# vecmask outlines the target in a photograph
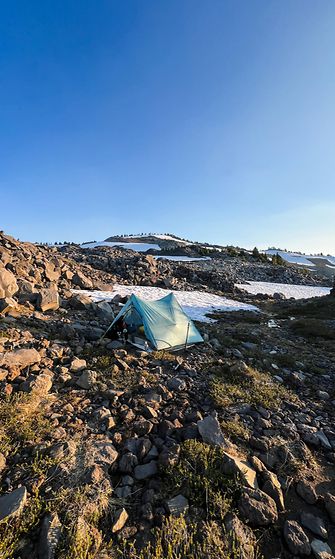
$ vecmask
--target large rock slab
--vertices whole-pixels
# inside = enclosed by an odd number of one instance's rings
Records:
[[[328,533],[324,521],[319,517],[307,512],[301,512],[301,524],[306,528],[312,531],[315,535],[320,537],[324,539],[328,539]]]
[[[8,297],[12,297],[18,290],[19,288],[16,281],[14,274],[2,266],[0,269],[0,299]]]
[[[246,525],[234,514],[228,514],[224,521],[226,540],[228,544],[229,550],[231,553],[232,557],[237,557],[240,559],[257,559],[259,556],[257,552],[257,541],[252,529]]]
[[[23,486],[16,489],[10,493],[4,495],[0,497],[0,521],[4,519],[8,519],[19,515],[23,508],[26,502],[27,496],[27,489]]]
[[[41,358],[39,353],[36,349],[32,348],[30,349],[20,349],[5,353],[6,354],[0,354],[0,367],[5,367],[11,369],[16,369],[20,370],[32,365],[40,362]]]

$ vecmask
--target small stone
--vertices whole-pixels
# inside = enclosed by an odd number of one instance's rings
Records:
[[[156,475],[158,470],[156,461],[152,460],[146,464],[136,466],[134,472],[135,477],[137,480],[141,480],[146,479],[155,475]]]
[[[294,555],[310,555],[311,551],[311,547],[307,536],[301,526],[296,521],[290,520],[286,520],[284,526],[284,538],[290,551]]]
[[[167,383],[169,390],[178,391],[178,392],[182,391],[186,389],[186,384],[185,380],[178,377],[173,377],[175,378],[171,378]]]
[[[218,420],[216,415],[207,415],[204,419],[197,422],[198,429],[201,436],[204,442],[210,444],[214,446],[219,446],[224,448],[228,446],[223,434]]]
[[[72,360],[70,367],[71,372],[78,373],[76,372],[80,372],[86,368],[87,364],[85,359],[82,359],[76,358]]]
[[[310,513],[302,512],[301,517],[301,522],[304,527],[310,530],[316,535],[326,539],[328,538],[328,534],[324,523],[322,519]]]
[[[296,490],[298,495],[307,503],[312,505],[316,503],[317,501],[317,495],[313,486],[309,483],[303,480],[301,480],[297,483]],[[335,510],[335,504],[334,506],[334,512]]]
[[[76,382],[77,385],[81,388],[88,390],[94,387],[97,381],[97,372],[92,370],[85,370]]]
[[[328,544],[320,540],[314,539],[311,543],[311,547],[314,555],[316,559],[334,559],[334,556],[331,549]]]
[[[42,522],[39,540],[38,549],[38,555],[40,559],[54,559],[56,549],[60,539],[62,527],[58,517],[57,513],[45,516]]]
[[[117,510],[114,516],[114,519],[111,531],[113,532],[111,533],[115,533],[119,531],[123,528],[127,521],[129,516],[125,508],[123,508]]]
[[[13,517],[19,515],[26,502],[27,496],[27,489],[23,486],[16,489],[10,493],[4,495],[0,497],[0,521],[6,518],[8,519]]]
[[[333,523],[334,522],[335,524],[335,496],[332,495],[328,493],[325,497],[324,499],[325,507]]]
[[[181,494],[180,494],[175,497],[167,501],[166,506],[167,504],[167,509],[170,515],[177,517],[184,515],[187,513],[189,505],[188,504],[188,500]]]
[[[119,462],[118,468],[120,472],[125,473],[131,473],[133,470],[138,464],[138,459],[136,455],[130,452],[125,454],[121,457],[121,458]]]

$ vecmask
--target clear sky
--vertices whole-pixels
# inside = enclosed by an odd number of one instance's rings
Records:
[[[335,0],[46,0],[0,2],[0,159],[1,229],[24,240],[101,240],[112,234],[146,231],[169,232],[197,240],[250,247],[273,245],[294,250],[335,252]]]

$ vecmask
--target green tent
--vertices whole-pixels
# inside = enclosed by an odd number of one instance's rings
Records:
[[[152,301],[142,299],[133,294],[131,296],[111,325],[111,329],[121,318],[125,322],[130,332],[134,331],[143,326],[145,336],[152,347],[158,350],[167,349],[174,349],[203,341],[202,337],[192,321],[184,312],[173,293],[171,293],[166,296],[158,300]]]

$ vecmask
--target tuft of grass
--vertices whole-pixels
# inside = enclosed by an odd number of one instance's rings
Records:
[[[28,500],[24,510],[19,517],[14,518],[0,522],[0,555],[1,559],[13,559],[19,550],[24,537],[33,532],[37,527],[43,515],[45,508],[45,503],[37,491]]]
[[[322,338],[326,340],[335,340],[335,326],[333,322],[315,318],[301,318],[291,322],[290,325],[291,330],[296,334],[308,338]]]
[[[229,420],[223,421],[221,425],[224,432],[226,432],[233,440],[237,439],[241,439],[244,441],[248,441],[250,437],[250,430],[244,425],[240,419],[236,419],[234,420]]]
[[[270,374],[249,368],[247,374],[241,374],[237,372],[233,372],[228,368],[222,367],[220,370],[216,369],[215,374],[210,383],[210,394],[216,407],[225,407],[239,403],[247,403],[271,409],[278,409],[283,400],[295,400],[296,396],[285,387],[273,381]]]
[[[222,521],[225,516],[231,509],[237,497],[240,487],[239,481],[235,478],[224,474],[223,469],[224,456],[221,448],[217,447],[213,447],[195,440],[189,440],[184,442],[181,446],[179,463],[166,469],[166,492],[176,494],[181,493],[188,498],[191,507],[195,507],[204,511],[207,519],[216,519]]]
[[[45,404],[38,395],[32,394],[16,394],[8,399],[0,401],[0,451],[6,455],[16,451],[22,447],[29,443],[34,445],[44,441],[51,429],[50,421],[45,416]]]
[[[143,549],[137,551],[134,545],[124,542],[114,550],[112,557],[116,559],[229,559],[237,559],[240,555],[229,552],[221,528],[214,522],[203,523],[201,527],[197,524],[187,523],[184,517],[178,518],[170,517],[165,519],[161,527],[154,530],[151,535],[151,542],[145,545]]]

